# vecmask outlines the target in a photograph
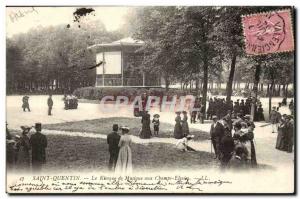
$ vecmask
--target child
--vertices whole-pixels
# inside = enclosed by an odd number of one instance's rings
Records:
[[[196,151],[196,150],[189,146],[188,145],[188,141],[192,140],[194,137],[194,135],[188,135],[184,136],[181,140],[180,138],[176,144],[176,147],[180,150],[184,152],[187,151]]]
[[[158,136],[160,122],[159,119],[160,115],[159,114],[155,114],[153,117],[152,124],[153,122],[154,130],[154,136]]]

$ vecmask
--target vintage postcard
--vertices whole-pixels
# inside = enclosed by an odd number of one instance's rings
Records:
[[[145,6],[141,7],[111,6],[83,6],[79,7],[47,6],[6,6],[6,190],[8,194],[80,194],[84,193],[105,194],[295,194],[295,100],[295,8],[291,6],[234,6]]]

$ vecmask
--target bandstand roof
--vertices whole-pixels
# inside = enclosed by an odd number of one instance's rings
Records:
[[[120,40],[119,40],[109,43],[96,44],[88,47],[88,49],[103,49],[107,48],[122,47],[130,47],[141,46],[145,43],[144,42],[140,40],[136,40],[130,37],[126,37],[128,38],[124,38]]]

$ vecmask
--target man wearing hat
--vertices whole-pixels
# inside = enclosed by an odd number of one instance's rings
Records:
[[[228,126],[230,130],[230,132],[233,128],[232,114],[231,110],[228,110],[227,113],[223,118],[223,120],[225,120],[226,121]]]
[[[256,127],[253,121],[251,121],[251,115],[248,114],[244,116],[244,121],[247,125],[247,127],[252,129],[253,131],[255,127]]]
[[[238,102],[234,102],[233,110],[235,114],[239,113],[239,109],[240,110]]]
[[[211,126],[210,133],[211,137],[211,141],[215,152],[215,156],[216,158],[220,158],[220,144],[221,140],[224,135],[224,129],[223,125],[219,122],[218,123],[218,118],[215,114],[213,117],[212,115],[213,122]]]
[[[6,158],[7,168],[9,169],[13,168],[13,167],[15,163],[16,157],[15,159],[17,152],[16,154],[15,146],[16,142],[13,140],[11,134],[9,137],[6,133]],[[6,124],[7,126],[7,123]]]
[[[199,119],[201,124],[205,123],[204,122],[205,116],[205,109],[204,105],[201,105],[199,113],[199,118],[197,119]]]
[[[12,137],[8,128],[8,124],[6,121],[6,139],[10,140],[11,138],[12,140]]]
[[[48,110],[48,114],[49,116],[52,115],[52,111],[51,113],[53,105],[52,95],[50,93],[48,100],[47,99]]]
[[[37,171],[36,172],[40,171],[42,166],[46,161],[46,156],[45,149],[47,146],[47,139],[45,135],[41,133],[42,128],[41,123],[36,123],[35,126],[36,133],[34,134],[30,137],[30,141],[32,152],[32,165],[33,171]]]
[[[118,133],[118,128],[119,128],[117,124],[113,124],[113,131],[107,135],[107,143],[109,146],[109,151],[110,155],[109,164],[108,166],[110,170],[114,170],[117,162],[119,151],[119,146],[118,146],[120,139],[120,135]]]

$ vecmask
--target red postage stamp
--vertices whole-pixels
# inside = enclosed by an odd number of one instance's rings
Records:
[[[246,54],[251,55],[258,55],[281,52],[292,51],[294,50],[294,43],[292,26],[291,15],[290,10],[282,10],[280,11],[276,11],[243,16],[242,21],[244,30],[245,42],[245,48]]]

